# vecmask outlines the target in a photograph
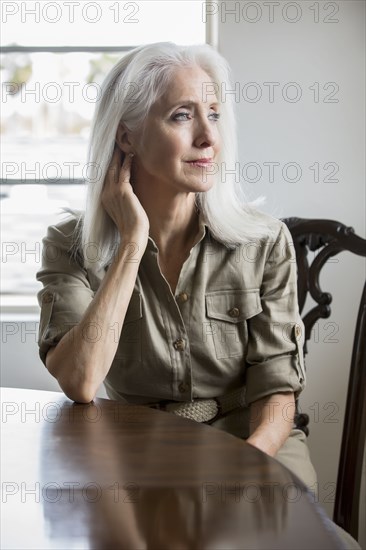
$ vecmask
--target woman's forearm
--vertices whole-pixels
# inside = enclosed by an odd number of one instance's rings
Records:
[[[250,436],[246,441],[273,457],[281,447],[289,435],[293,426],[293,422],[295,410],[295,404],[294,395],[291,391],[287,393],[280,393],[274,394],[254,402],[250,407]]]
[[[137,252],[132,259],[130,242],[140,243],[138,238],[122,243],[98,290],[80,322],[67,333],[63,337],[55,348],[51,348],[46,357],[46,366],[51,373],[58,381],[62,389],[69,398],[79,402],[89,402],[93,399],[98,388],[108,373],[117,349],[124,320],[136,279],[140,262],[147,244],[142,240]]]

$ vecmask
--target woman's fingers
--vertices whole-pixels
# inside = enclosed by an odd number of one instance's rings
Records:
[[[112,158],[107,172],[107,176],[105,182],[106,186],[109,184],[113,186],[124,183],[130,183],[131,168],[133,153],[127,154],[124,157],[123,162],[121,158],[121,153],[120,149],[116,146],[113,152]]]
[[[134,153],[129,153],[131,154],[126,155],[120,170],[119,178],[119,182],[122,183],[130,183],[131,169],[133,154]]]
[[[107,172],[105,180],[104,185],[105,186],[109,184],[113,185],[119,182],[119,177],[122,163],[121,158],[121,152],[119,148],[115,146],[113,153]]]
[[[121,235],[137,235],[141,242],[147,242],[147,238],[149,229],[149,222],[147,215],[134,191],[130,181],[131,173],[131,166],[134,155],[132,153],[125,155],[122,163],[122,152],[116,147],[113,153],[107,174],[105,184],[102,193],[101,201],[105,210],[118,228]]]

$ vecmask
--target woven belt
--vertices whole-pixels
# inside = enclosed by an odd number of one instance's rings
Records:
[[[203,423],[211,423],[223,417],[237,409],[242,408],[246,406],[245,397],[245,388],[241,387],[225,395],[216,398],[200,399],[196,399],[191,402],[173,402],[165,401],[148,405],[151,407],[171,412],[179,416]]]

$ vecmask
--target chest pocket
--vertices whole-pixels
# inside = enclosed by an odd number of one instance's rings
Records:
[[[117,353],[122,357],[132,359],[137,361],[141,361],[142,355],[142,323],[141,321],[143,316],[142,311],[142,299],[140,294],[133,291],[125,317]]]
[[[217,358],[220,359],[244,355],[247,344],[248,334],[246,320],[256,315],[262,311],[259,292],[259,288],[249,290],[225,290],[206,293],[205,299],[206,305],[206,314],[209,320],[208,335],[211,334]]]

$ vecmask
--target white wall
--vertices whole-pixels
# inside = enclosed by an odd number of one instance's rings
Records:
[[[2,315],[2,320],[0,324],[1,330],[1,365],[0,386],[7,387],[38,389],[48,391],[61,391],[57,381],[52,376],[40,360],[39,355],[37,342],[39,321],[39,313],[37,314],[8,314]],[[97,393],[97,397],[107,397],[103,385]]]
[[[237,118],[241,169],[247,169],[248,193],[251,198],[264,194],[268,200],[262,209],[279,217],[291,216],[334,219],[353,226],[358,234],[365,237],[365,167],[364,162],[365,140],[365,2],[351,0],[336,2],[280,2],[274,9],[272,23],[269,19],[269,6],[264,2],[221,2],[219,16],[219,50],[228,60],[233,70],[232,79],[239,94],[237,101]],[[302,399],[302,410],[310,415],[311,422],[309,444],[319,478],[320,501],[331,515],[332,510],[339,448],[344,411],[346,388],[357,309],[365,276],[364,258],[354,258],[348,253],[344,253],[327,266],[321,279],[324,290],[333,293],[332,317],[320,322],[313,336],[307,361],[308,383]],[[302,168],[299,182],[287,182],[297,175],[289,166],[284,180],[281,170],[289,162],[295,162]],[[325,181],[331,167],[321,168],[331,162],[340,169],[333,177],[337,182]],[[272,182],[266,162],[279,162]],[[263,176],[255,183],[257,173],[254,166],[249,168],[251,162],[261,166]],[[320,167],[319,181],[315,182],[313,165],[317,162]],[[315,23],[311,6],[319,8],[319,22]],[[314,95],[314,83],[319,83],[319,101]],[[265,82],[280,83],[273,86],[274,96],[269,98],[270,85]],[[296,102],[288,101],[301,92],[301,98]],[[250,102],[257,94],[263,93],[258,102]],[[365,525],[362,520],[363,538],[366,547]],[[327,18],[339,20],[333,23],[323,21]],[[286,19],[299,19],[290,24]],[[335,95],[328,97],[333,90],[338,90]],[[227,10],[235,10],[231,16]],[[291,82],[296,85],[285,88]],[[329,99],[338,100],[330,104]]]

